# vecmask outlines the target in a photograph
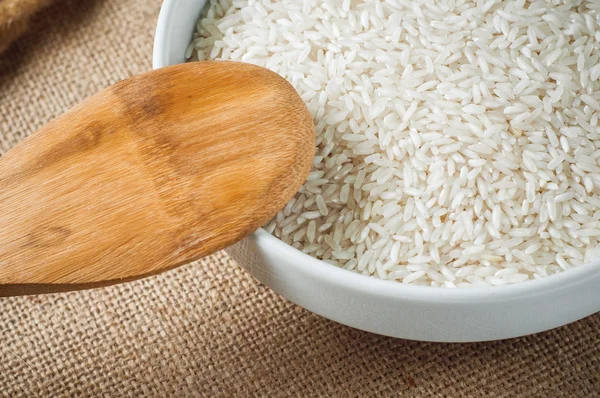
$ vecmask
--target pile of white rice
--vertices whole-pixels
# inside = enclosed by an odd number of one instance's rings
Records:
[[[357,273],[418,285],[453,287],[509,284],[547,276],[600,257],[600,8],[600,1],[518,0],[212,0],[186,54],[193,59],[218,59],[243,61],[266,67],[286,78],[294,85],[314,116],[318,144],[312,172],[302,189],[265,229],[277,237],[308,254]]]

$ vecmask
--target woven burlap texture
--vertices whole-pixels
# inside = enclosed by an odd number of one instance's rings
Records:
[[[291,304],[251,278],[222,252],[209,258],[162,275],[122,285],[88,291],[51,295],[0,299],[0,397],[48,397],[93,396],[120,397],[167,396],[276,397],[357,396],[522,397],[600,397],[600,314],[546,333],[506,341],[471,344],[434,344],[393,339],[358,331],[327,320]],[[88,96],[121,79],[150,69],[153,33],[161,1],[154,0],[63,1],[38,15],[31,30],[0,57],[0,151],[4,153],[46,122]]]

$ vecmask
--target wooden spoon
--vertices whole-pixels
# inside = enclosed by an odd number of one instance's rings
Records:
[[[304,103],[289,83],[275,73],[253,65],[230,62],[196,62],[164,68],[124,80],[85,101],[40,129],[0,159],[0,296],[40,293],[87,288],[130,280],[161,272],[210,254],[237,242],[257,229],[275,215],[298,190],[309,172],[314,154],[315,137],[313,121]]]

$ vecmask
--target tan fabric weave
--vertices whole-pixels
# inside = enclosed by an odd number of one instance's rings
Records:
[[[0,299],[0,396],[17,397],[105,396],[110,397],[172,396],[273,397],[353,396],[600,397],[600,313],[561,329],[527,337],[499,342],[471,344],[430,344],[392,339],[357,331],[316,316],[284,300],[252,279],[223,254],[219,254],[163,275],[123,285],[89,291],[44,296]],[[73,0],[59,3],[38,16],[33,30],[0,57],[0,152],[5,152],[30,133],[82,99],[123,78],[149,69],[154,28],[160,0]]]

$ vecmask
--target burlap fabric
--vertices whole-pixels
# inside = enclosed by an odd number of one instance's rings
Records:
[[[471,344],[434,344],[391,339],[351,329],[322,318],[293,305],[252,279],[223,253],[162,275],[123,285],[88,291],[32,297],[0,299],[0,395],[8,397],[104,396],[109,397],[173,396],[272,397],[354,396],[587,397],[600,396],[600,313],[561,329],[527,337],[499,342]],[[38,16],[31,31],[0,57],[0,151],[4,152],[53,117],[111,83],[150,68],[153,33],[160,0],[72,0],[55,5]]]

